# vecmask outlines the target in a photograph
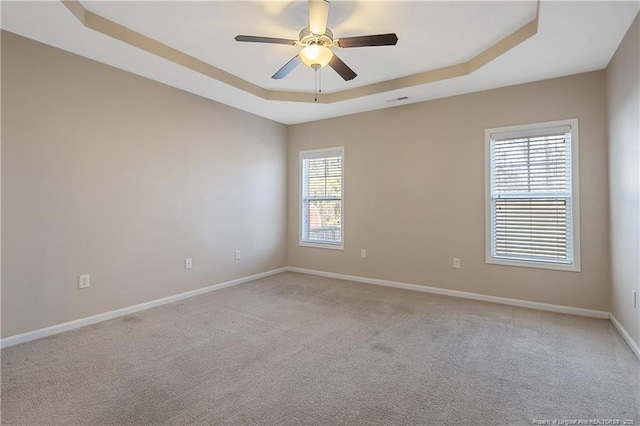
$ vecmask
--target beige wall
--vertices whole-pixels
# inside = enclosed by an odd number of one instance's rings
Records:
[[[286,266],[286,130],[285,126],[8,33],[2,36],[2,336],[5,337]],[[91,288],[79,291],[77,282],[79,274],[91,274]],[[184,270],[184,258],[193,257],[193,270]],[[234,249],[242,249],[242,260],[234,261]]]
[[[633,215],[638,218],[638,193],[628,173],[637,172],[638,106],[628,99],[638,99],[637,50],[638,19],[606,72],[589,73],[294,126],[290,128],[5,32],[2,36],[2,310],[2,333],[5,337],[246,276],[284,265],[604,311],[610,310],[610,280],[613,273],[613,311],[638,341],[638,311],[628,309],[630,288],[637,282],[638,236],[633,239]],[[490,265],[484,263],[484,129],[568,118],[580,119],[582,269],[580,273]],[[345,251],[298,247],[299,150],[345,145]],[[611,210],[614,259],[612,272],[609,263],[607,136],[611,137]],[[91,289],[77,290],[77,275],[91,273]],[[194,270],[184,271],[184,257],[194,258]],[[452,269],[452,257],[462,258],[462,269]],[[629,208],[617,208],[616,200],[630,200]],[[242,249],[242,260],[233,260],[234,249]],[[635,148],[636,166],[627,154]],[[360,259],[361,248],[367,249],[367,259]],[[612,123],[607,134],[607,109]]]
[[[1,110],[2,88],[0,83],[0,239],[1,241],[2,229],[2,211],[1,204],[2,206],[1,187],[1,180],[2,172],[1,174],[2,154],[2,127]],[[2,245],[0,242],[0,337],[1,339],[2,322],[1,315],[2,293],[1,287],[2,277],[2,261],[1,263],[2,255]],[[2,36],[4,32],[0,29],[0,81],[1,83],[2,68],[1,64],[2,60],[1,50],[2,42]],[[0,11],[1,14],[1,8]]]
[[[640,345],[640,307],[634,309],[632,303],[632,290],[636,290],[640,298],[640,176],[639,168],[640,160],[640,88],[640,30],[639,17],[636,18],[606,70],[608,119],[609,123],[609,176],[611,233],[612,301],[611,310],[614,315],[636,342]]]
[[[516,86],[293,126],[289,130],[288,262],[290,266],[554,304],[609,311],[610,278],[608,228],[607,142],[604,71]],[[485,244],[484,129],[489,128],[564,119],[580,119],[580,184],[582,255],[582,273],[493,265],[485,264]],[[332,146],[345,146],[345,251],[302,247],[298,245],[299,211],[299,151]],[[453,257],[461,257],[462,269],[452,269]],[[360,259],[360,249],[367,249],[367,259]]]

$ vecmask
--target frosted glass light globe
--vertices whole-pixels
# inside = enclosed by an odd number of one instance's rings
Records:
[[[331,50],[325,46],[318,44],[312,44],[305,47],[301,50],[299,54],[300,58],[305,65],[311,68],[315,66],[323,67],[329,64],[332,58],[333,54]]]

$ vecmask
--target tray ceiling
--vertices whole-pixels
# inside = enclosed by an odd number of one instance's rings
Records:
[[[61,2],[2,2],[2,28],[63,49],[286,124],[297,123],[431,99],[600,69],[606,66],[638,11],[639,2],[565,2],[543,1],[539,4],[535,1],[493,2],[368,1],[333,1],[330,8],[329,26],[337,37],[395,32],[400,40],[395,47],[371,47],[337,50],[338,55],[359,74],[355,80],[345,82],[327,67],[322,72],[322,88],[326,95],[321,103],[313,103],[314,72],[301,65],[283,80],[274,80],[269,77],[298,52],[295,46],[236,43],[233,38],[237,33],[292,38],[307,24],[307,2],[237,1],[192,2],[182,1],[108,1],[86,1],[78,4],[90,13],[124,27],[258,88],[252,92],[178,62],[165,59],[86,26]],[[467,75],[425,83],[414,76],[433,75],[436,70],[462,63],[487,50],[537,17],[535,30],[496,58]],[[401,85],[385,84],[391,80],[405,82]],[[270,99],[285,99],[289,96],[297,102]],[[406,96],[406,101],[393,101]]]

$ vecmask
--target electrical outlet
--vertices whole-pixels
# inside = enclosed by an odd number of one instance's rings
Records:
[[[235,250],[235,260],[240,260],[241,256],[241,254],[240,250]]]
[[[367,257],[367,254],[365,249],[361,249],[361,253],[360,254],[361,258],[363,258],[363,259]]]
[[[89,288],[90,286],[90,276],[88,275],[80,275],[78,284],[80,289]]]
[[[633,306],[635,308],[639,307],[638,306],[638,301],[637,294],[636,290],[632,290]]]
[[[192,269],[192,258],[186,258],[185,261],[185,269]]]
[[[453,261],[453,268],[461,268],[461,263],[459,258],[454,258]]]

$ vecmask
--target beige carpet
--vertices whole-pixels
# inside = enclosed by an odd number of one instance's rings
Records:
[[[640,364],[608,320],[584,318],[290,273],[285,273],[37,341],[2,349],[2,422],[9,424],[140,424],[383,425],[448,424],[454,425],[529,424],[543,420],[630,420],[640,425]]]

